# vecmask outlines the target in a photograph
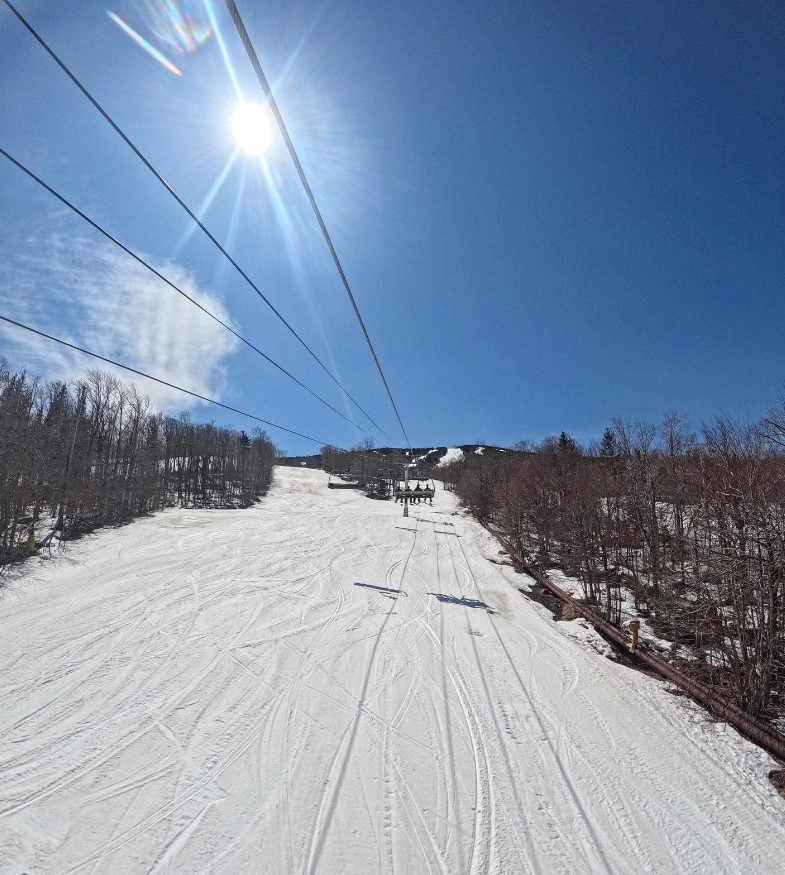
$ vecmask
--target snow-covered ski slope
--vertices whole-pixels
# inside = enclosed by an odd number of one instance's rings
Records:
[[[350,490],[328,490],[321,472],[282,468],[268,498],[248,511],[172,511],[85,539],[54,563],[32,563],[0,596],[0,870],[4,873],[363,873],[775,873],[785,866],[785,805],[765,778],[772,760],[654,680],[619,666],[567,636],[515,587],[523,579],[486,558],[499,549],[474,522],[456,511],[453,496],[439,490],[434,507],[414,506],[407,521],[399,505],[372,501]]]

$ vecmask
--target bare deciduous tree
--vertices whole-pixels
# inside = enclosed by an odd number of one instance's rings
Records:
[[[192,423],[187,413],[177,419],[150,412],[150,402],[135,386],[122,384],[115,376],[94,370],[71,387],[61,382],[42,383],[23,372],[15,373],[0,359],[0,564],[24,556],[21,543],[46,513],[52,521],[52,531],[64,538],[107,524],[122,522],[176,503],[193,505],[248,506],[270,485],[276,449],[265,433],[255,430],[253,437],[214,425]]]

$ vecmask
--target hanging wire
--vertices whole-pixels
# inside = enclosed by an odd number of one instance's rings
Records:
[[[194,222],[245,281],[256,293],[288,330],[347,397],[375,428],[389,440],[389,435],[377,424],[320,359],[307,343],[290,324],[198,217],[165,179],[78,78],[68,67],[20,12],[16,8],[10,0],[2,0],[5,4],[39,44],[61,69],[146,167]]]
[[[179,386],[163,379],[152,375],[54,336],[4,315],[0,313],[0,320],[71,349],[102,361],[200,400],[290,434],[324,446],[327,442],[307,435],[245,411]]]
[[[364,336],[409,449],[411,445],[397,406],[394,400],[387,380],[364,322],[340,260],[314,195],[263,70],[234,0],[225,0],[227,8],[272,112],[322,233]]]
[[[264,359],[340,417],[370,437],[367,431],[343,414],[286,369],[193,298],[155,268],[101,226],[4,149],[0,146],[0,154],[75,213],[97,231],[204,313],[210,318],[236,337]]]

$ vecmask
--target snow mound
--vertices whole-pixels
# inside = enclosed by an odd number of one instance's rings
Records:
[[[547,572],[548,578],[555,584],[568,594],[577,598],[584,598],[584,594],[581,583],[577,578],[568,576],[560,569],[552,569]]]
[[[562,634],[581,645],[585,649],[594,651],[609,659],[615,659],[616,655],[610,646],[584,618],[580,617],[570,621],[557,621],[556,626]]]

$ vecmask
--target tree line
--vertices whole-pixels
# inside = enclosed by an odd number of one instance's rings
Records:
[[[0,564],[24,557],[26,540],[33,529],[41,540],[72,537],[103,525],[120,523],[170,506],[197,507],[243,507],[252,504],[271,485],[276,449],[266,433],[256,428],[251,435],[213,424],[194,423],[186,412],[176,418],[152,411],[150,401],[134,384],[126,384],[110,374],[94,369],[75,382],[45,381],[21,371],[14,372],[0,358]]]
[[[660,425],[614,420],[599,443],[583,448],[565,432],[536,446],[517,445],[518,452],[496,457],[472,456],[441,470],[440,475],[480,521],[496,531],[520,567],[560,567],[580,580],[584,598],[617,625],[622,621],[622,596],[628,594],[638,615],[645,617],[658,635],[674,643],[673,656],[690,672],[754,716],[785,714],[785,403],[763,421],[749,425],[721,415],[696,434],[682,417],[671,411]]]
[[[367,483],[379,477],[391,477],[397,479],[404,479],[404,465],[411,462],[402,450],[388,448],[378,451],[372,438],[366,438],[348,449],[344,449],[328,444],[321,447],[320,452],[321,469],[329,473],[338,475],[347,474],[352,476],[362,483]]]

